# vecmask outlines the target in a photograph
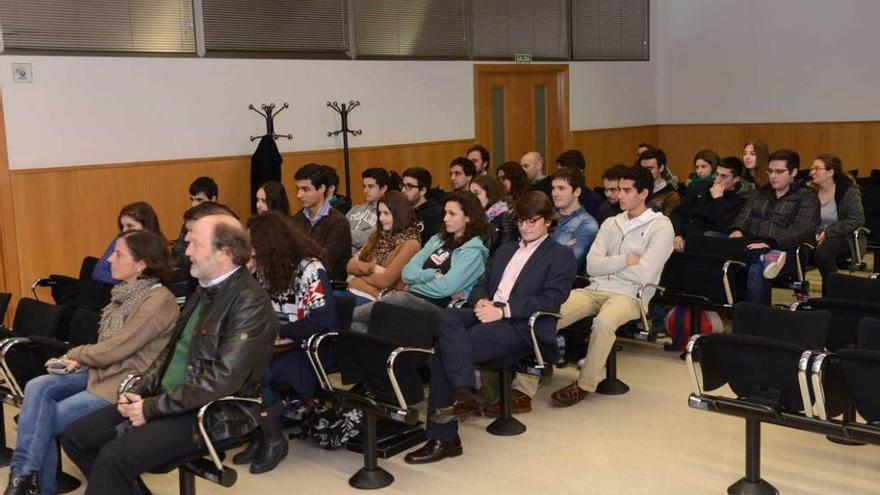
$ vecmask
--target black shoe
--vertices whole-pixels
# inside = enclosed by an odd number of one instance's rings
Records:
[[[263,438],[262,433],[259,429],[254,431],[251,437],[251,441],[245,449],[234,456],[233,455],[232,461],[234,465],[240,465],[251,464],[258,456],[263,449]]]
[[[14,473],[10,470],[9,481],[8,485],[3,495],[38,495],[37,472],[22,476]]]
[[[466,420],[473,416],[480,416],[481,412],[478,404],[470,400],[456,400],[451,405],[435,410],[429,419],[432,423],[444,424],[458,421],[459,422]]]
[[[423,464],[436,462],[448,457],[455,457],[463,454],[460,438],[456,437],[455,439],[450,441],[430,440],[422,447],[405,455],[405,462],[409,464]]]
[[[263,445],[261,450],[251,464],[249,471],[253,474],[261,474],[272,470],[288,455],[288,440],[283,431],[281,415],[283,406],[280,402],[266,410],[261,411],[260,416],[260,428],[262,432]]]

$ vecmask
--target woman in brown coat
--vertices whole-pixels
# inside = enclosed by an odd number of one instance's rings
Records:
[[[144,372],[167,343],[179,312],[174,296],[158,282],[170,276],[170,261],[164,238],[152,232],[142,230],[122,233],[116,240],[114,250],[109,259],[112,276],[122,282],[113,288],[111,302],[102,310],[97,343],[75,347],[62,357],[50,359],[46,364],[49,373],[30,380],[25,387],[25,398],[19,418],[16,446],[10,465],[10,479],[6,494],[30,493],[55,494],[58,457],[54,441],[70,423],[96,410],[116,402],[116,391],[120,381],[129,374]]]

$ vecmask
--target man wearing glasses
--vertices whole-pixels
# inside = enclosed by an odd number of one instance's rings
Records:
[[[522,241],[507,243],[498,248],[486,272],[470,293],[467,308],[445,309],[440,311],[437,318],[438,336],[437,349],[431,364],[431,380],[428,404],[429,421],[427,427],[428,443],[405,456],[405,461],[410,464],[423,464],[461,455],[462,447],[458,432],[458,422],[474,414],[471,389],[475,385],[474,364],[522,352],[532,348],[528,320],[535,311],[557,311],[567,296],[575,276],[575,261],[571,250],[553,241],[550,236],[559,219],[549,198],[541,192],[531,191],[523,194],[515,203],[513,211]],[[553,362],[557,352],[555,322],[548,318],[541,318],[535,325],[536,336],[547,360]]]
[[[421,243],[423,247],[431,237],[436,234],[441,224],[443,213],[439,205],[435,201],[425,198],[431,187],[432,177],[429,171],[420,167],[411,167],[404,171],[402,181],[402,191],[412,205],[420,231]]]
[[[587,256],[587,272],[590,277],[590,285],[586,288],[572,290],[560,311],[561,315],[557,328],[562,329],[589,316],[594,316],[588,351],[578,379],[551,394],[552,403],[560,408],[574,405],[596,390],[597,385],[605,376],[605,364],[614,344],[618,327],[640,316],[638,293],[641,284],[658,284],[664,266],[673,251],[674,232],[670,220],[660,212],[656,212],[647,206],[654,187],[654,178],[649,170],[636,165],[620,173],[618,201],[623,212],[602,224]],[[646,287],[646,302],[653,294],[653,289]]]
[[[748,278],[745,300],[769,306],[771,300],[771,282],[786,266],[786,261],[802,243],[814,241],[815,230],[819,222],[820,205],[816,192],[795,180],[800,162],[798,152],[782,148],[770,154],[768,168],[768,184],[754,193],[745,204],[730,229],[729,237],[743,239],[745,243]]]

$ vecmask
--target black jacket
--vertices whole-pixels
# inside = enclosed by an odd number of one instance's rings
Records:
[[[272,356],[273,344],[278,332],[279,323],[267,294],[245,268],[241,267],[226,280],[215,286],[206,289],[199,287],[180,315],[169,343],[131,391],[144,397],[143,414],[147,421],[157,418],[191,412],[212,401],[232,395],[256,398],[260,396],[262,377]],[[260,406],[232,401],[215,404],[207,420],[207,427],[212,439],[216,441],[242,435],[256,427]],[[186,381],[180,386],[166,392],[161,389],[161,380],[172,357],[182,332],[199,301],[205,301],[190,344]]]
[[[784,197],[777,198],[775,192],[769,184],[760,188],[752,194],[743,206],[729,231],[740,230],[748,240],[765,242],[773,248],[785,250],[794,249],[804,242],[814,242],[816,230],[819,223],[820,206],[817,194],[808,187],[793,182]]]
[[[519,231],[511,213],[505,212],[495,217],[490,223],[490,226],[485,245],[490,250],[490,257],[494,255],[495,251],[503,244],[519,240],[520,236]]]
[[[701,235],[708,231],[726,233],[734,221],[746,199],[740,192],[741,187],[738,183],[735,188],[724,191],[723,195],[718,198],[713,198],[710,191],[712,183],[705,183],[691,187],[681,204],[673,210],[670,216],[676,236]]]
[[[536,311],[558,312],[564,301],[568,298],[576,273],[576,264],[572,250],[555,242],[549,235],[541,244],[528,260],[514,283],[512,291],[507,301],[510,309],[510,320],[522,340],[531,348],[531,339],[528,326],[528,319]],[[468,300],[470,306],[474,307],[477,301],[484,298],[491,300],[499,285],[505,269],[519,247],[519,243],[507,243],[500,247],[487,270],[470,293]],[[544,316],[536,322],[536,334],[546,361],[554,362],[558,354],[556,339],[556,320]]]
[[[264,135],[261,139],[256,149],[251,158],[251,213],[256,214],[255,198],[257,191],[262,184],[268,181],[281,181],[281,165],[283,158],[279,152],[274,139],[268,135]]]
[[[424,247],[432,236],[437,233],[442,223],[443,213],[438,203],[429,198],[425,203],[415,208],[414,211],[419,227],[421,244]]]

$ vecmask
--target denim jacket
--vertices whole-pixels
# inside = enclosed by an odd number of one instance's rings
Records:
[[[579,271],[583,266],[586,255],[589,250],[598,231],[599,227],[595,219],[581,206],[576,211],[569,215],[564,215],[560,214],[559,224],[552,234],[552,239],[556,242],[572,249]]]

